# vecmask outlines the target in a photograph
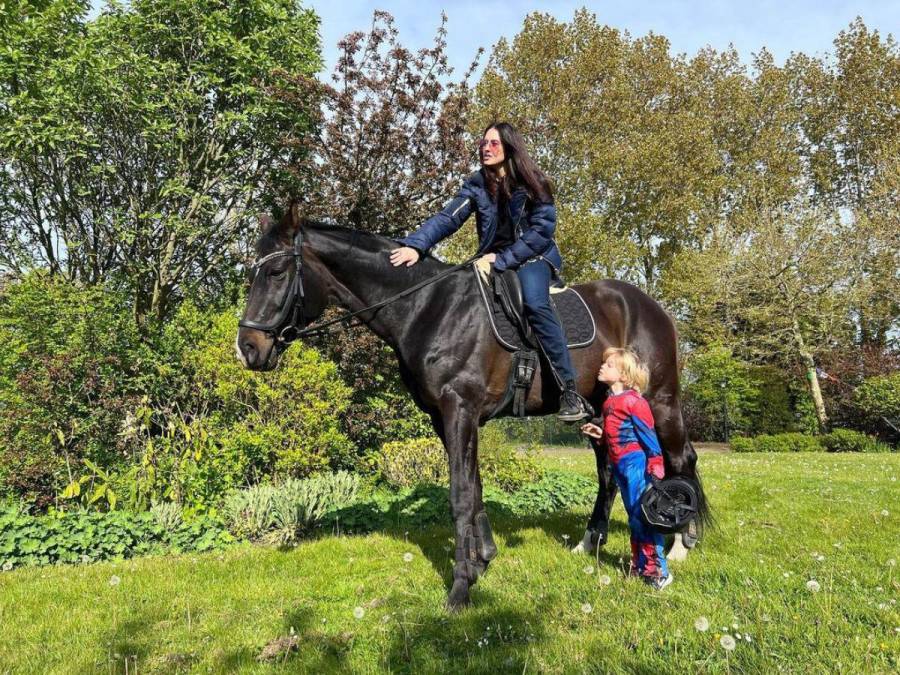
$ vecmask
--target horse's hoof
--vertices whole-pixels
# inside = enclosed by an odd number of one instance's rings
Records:
[[[447,597],[446,606],[449,611],[453,612],[457,612],[467,607],[470,603],[469,588],[469,584],[465,581],[461,579],[456,579]]]
[[[682,535],[680,533],[675,534],[673,544],[666,557],[667,560],[677,562],[682,562],[686,560],[688,556],[688,549],[682,544]]]
[[[695,548],[700,538],[700,528],[696,519],[694,519],[689,524],[687,528],[680,534],[684,545],[689,549]]]

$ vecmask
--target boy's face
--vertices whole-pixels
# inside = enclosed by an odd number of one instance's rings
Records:
[[[611,385],[616,383],[622,381],[622,374],[619,368],[618,359],[616,359],[615,355],[611,355],[601,366],[598,372],[597,379],[601,382]]]

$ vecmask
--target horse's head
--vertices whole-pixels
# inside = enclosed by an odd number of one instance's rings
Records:
[[[304,260],[304,250],[309,257],[308,245],[304,243],[303,219],[296,203],[292,203],[280,220],[263,222],[263,231],[257,243],[257,258],[251,268],[251,283],[236,340],[237,356],[247,368],[254,370],[270,370],[276,367],[281,353],[297,336],[297,332],[321,316],[327,304],[327,299],[318,281],[314,266]]]

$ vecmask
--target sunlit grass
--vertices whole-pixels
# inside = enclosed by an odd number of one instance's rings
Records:
[[[442,609],[454,553],[449,526],[421,532],[391,532],[355,537],[324,536],[287,551],[244,545],[214,554],[155,557],[82,566],[22,569],[0,575],[0,672],[126,672],[223,671],[286,671],[527,672],[896,672],[900,647],[900,613],[896,604],[900,587],[896,561],[900,558],[899,455],[755,455],[709,454],[701,457],[705,485],[719,524],[685,563],[674,563],[675,584],[658,594],[621,574],[630,548],[621,503],[615,505],[609,543],[595,559],[570,554],[566,547],[580,539],[588,510],[526,519],[494,519],[500,554],[473,590],[473,607],[456,616]],[[593,456],[582,449],[550,453],[547,465],[594,474]],[[258,662],[266,646],[280,658]]]

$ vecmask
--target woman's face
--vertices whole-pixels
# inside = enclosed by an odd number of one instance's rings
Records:
[[[479,143],[479,147],[482,165],[486,167],[495,167],[501,164],[505,159],[504,149],[497,129],[492,127],[488,129],[483,138]]]

